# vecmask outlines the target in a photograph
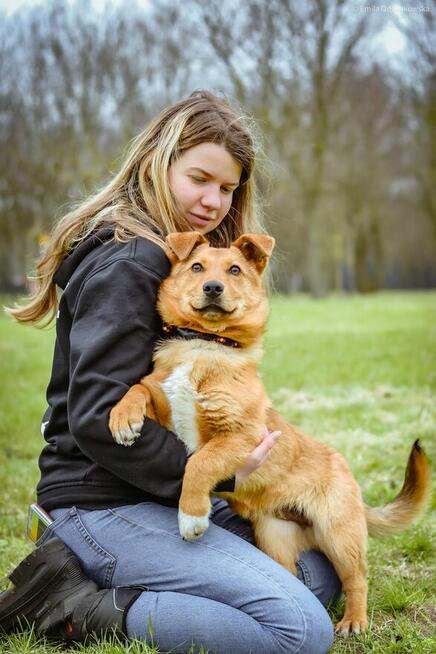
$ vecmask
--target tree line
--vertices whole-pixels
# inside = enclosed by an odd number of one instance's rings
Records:
[[[368,291],[380,288],[427,288],[436,283],[436,2],[406,17],[368,11],[356,0],[246,0],[241,3],[234,0],[160,0],[97,5],[87,0],[53,0],[0,16],[0,252],[0,288],[11,291],[23,284],[24,275],[53,222],[76,202],[105,182],[116,168],[127,144],[161,107],[201,87],[224,92],[253,117],[262,151],[257,172],[268,230],[278,239],[278,251],[274,264],[275,285],[280,292],[307,291],[318,297],[330,291]],[[399,64],[377,53],[377,38],[390,20],[402,32],[407,43]]]

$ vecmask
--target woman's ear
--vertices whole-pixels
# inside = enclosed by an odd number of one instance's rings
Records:
[[[253,263],[260,275],[262,273],[266,266],[275,244],[275,239],[269,235],[263,234],[242,234],[237,240],[232,243],[232,246],[237,247],[248,261]]]
[[[178,261],[182,261],[187,259],[195,248],[204,243],[209,243],[203,235],[198,232],[176,232],[168,234],[166,238],[167,252],[169,259],[173,264]]]

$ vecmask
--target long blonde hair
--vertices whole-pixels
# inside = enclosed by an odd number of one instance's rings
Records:
[[[81,242],[98,229],[110,226],[114,231],[114,239],[121,242],[138,236],[147,238],[162,246],[168,232],[187,231],[192,229],[177,206],[169,188],[168,171],[170,164],[185,151],[204,142],[213,142],[223,146],[242,167],[240,186],[234,191],[231,209],[218,227],[207,236],[213,245],[226,247],[244,232],[260,232],[264,231],[257,201],[253,170],[255,158],[255,145],[245,117],[238,114],[227,101],[205,91],[197,91],[189,97],[166,108],[133,140],[120,170],[106,186],[64,216],[55,227],[45,251],[37,263],[34,290],[25,306],[7,310],[19,322],[36,323],[48,315],[48,323],[53,319],[57,308],[57,296],[53,277],[62,260]]]

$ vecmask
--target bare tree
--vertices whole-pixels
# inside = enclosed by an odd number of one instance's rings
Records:
[[[280,160],[282,170],[302,207],[305,224],[305,276],[311,292],[318,297],[327,291],[325,270],[327,229],[323,217],[322,201],[326,185],[326,161],[329,148],[341,126],[335,119],[335,109],[342,79],[350,67],[354,65],[356,48],[371,27],[369,13],[350,10],[350,2],[319,0],[300,3],[289,0],[272,0],[268,4],[261,0],[248,0],[242,5],[232,21],[224,21],[234,3],[224,0],[213,0],[206,5],[196,3],[198,16],[204,26],[216,57],[225,68],[235,96],[242,102],[251,106],[262,128],[266,129],[274,153]]]
[[[279,254],[274,267],[280,291],[309,290],[318,297],[331,289],[369,290],[388,283],[419,279],[431,280],[435,244],[427,234],[435,221],[435,143],[434,15],[413,15],[402,24],[408,29],[409,67],[401,77],[383,63],[376,67],[368,65],[366,52],[382,22],[380,14],[363,11],[359,0],[244,0],[211,0],[206,4],[198,0],[115,3],[100,9],[89,0],[54,0],[0,18],[0,219],[1,285],[15,283],[27,268],[26,257],[38,248],[38,237],[48,230],[53,218],[108,177],[128,140],[138,133],[158,109],[200,87],[225,92],[253,116],[263,137],[266,156],[257,160],[270,168],[269,184],[258,174],[270,230],[277,238]],[[413,242],[421,255],[417,262],[408,243]],[[402,225],[413,214],[413,224]]]
[[[397,27],[402,30],[409,43],[409,64],[410,78],[405,80],[408,87],[407,98],[410,105],[413,121],[411,127],[414,136],[413,143],[414,147],[413,174],[419,189],[419,195],[421,206],[432,226],[436,242],[436,0],[431,0],[427,11],[415,12],[407,16],[407,20],[397,20]]]
[[[26,8],[10,16],[2,16],[1,27],[0,135],[1,199],[0,205],[2,268],[0,272],[3,286],[19,285],[28,266],[28,254],[32,259],[38,248],[38,240],[70,202],[78,200],[108,176],[110,167],[125,145],[149,120],[156,110],[175,97],[185,86],[189,66],[183,67],[184,53],[183,40],[171,14],[131,3],[127,13],[122,5],[108,6],[99,14],[88,0],[76,0],[72,3],[53,0],[46,5]]]

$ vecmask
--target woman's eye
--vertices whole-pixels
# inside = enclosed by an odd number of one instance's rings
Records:
[[[233,189],[228,189],[230,188],[223,187],[222,190],[223,193],[227,194],[231,194],[233,191]]]
[[[203,178],[195,176],[191,176],[191,179],[196,183],[204,183],[207,181]]]
[[[194,263],[193,265],[192,263],[191,270],[194,272],[201,272],[203,269],[203,267],[201,263]]]
[[[230,267],[229,272],[234,275],[239,275],[241,271],[240,267],[236,265],[234,265]]]

